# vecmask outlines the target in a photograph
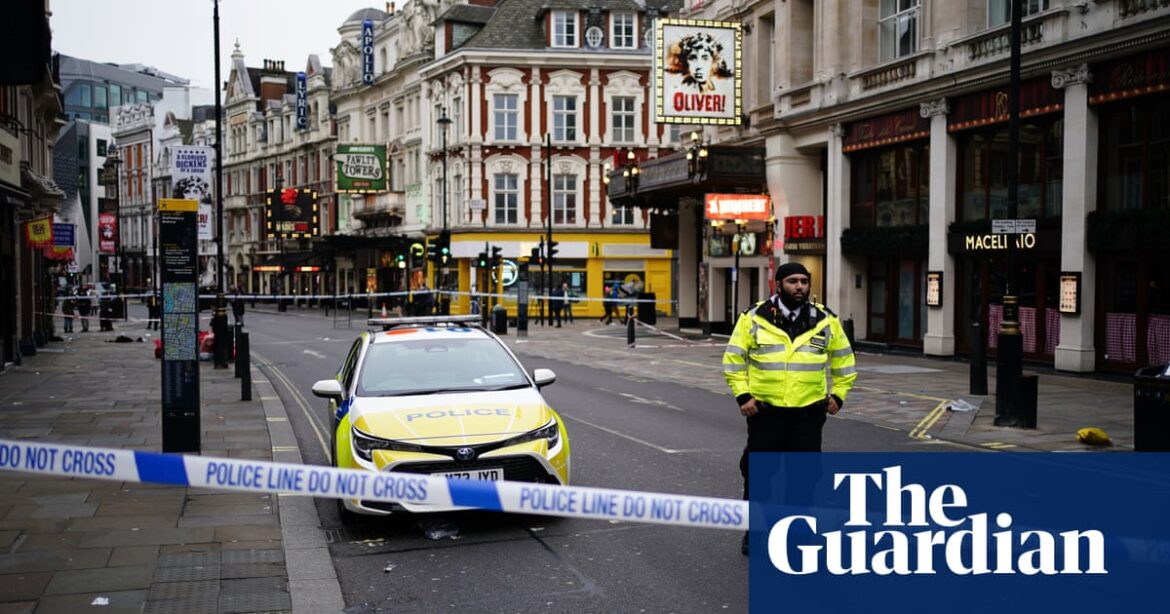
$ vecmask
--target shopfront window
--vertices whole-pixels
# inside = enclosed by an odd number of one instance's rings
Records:
[[[928,223],[929,205],[929,146],[925,143],[909,143],[887,148],[865,150],[852,156],[851,162],[853,183],[850,224],[858,226],[899,226],[924,225]]]
[[[959,173],[961,220],[969,221],[1011,218],[1008,198],[1009,174],[1008,154],[1009,148],[1009,132],[1006,125],[998,124],[989,128],[964,133],[960,141],[962,166]],[[1035,219],[1059,216],[1061,211],[1063,150],[1063,120],[1059,118],[1039,118],[1039,120],[1021,125],[1019,135],[1019,165],[1017,217]]]
[[[1100,178],[1101,206],[1107,210],[1170,209],[1170,96],[1152,96],[1129,103],[1109,107],[1103,112],[1100,127],[1102,171]]]

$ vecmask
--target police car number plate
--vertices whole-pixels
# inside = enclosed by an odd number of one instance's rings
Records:
[[[463,471],[438,472],[431,474],[444,477],[451,479],[471,479],[493,481],[498,481],[503,480],[503,468],[485,468]]]

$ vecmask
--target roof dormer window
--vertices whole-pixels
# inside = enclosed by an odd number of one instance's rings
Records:
[[[554,11],[552,14],[552,47],[564,47],[575,48],[579,46],[578,39],[579,26],[577,13],[569,11]]]

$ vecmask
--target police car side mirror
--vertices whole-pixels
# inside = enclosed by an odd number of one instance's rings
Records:
[[[550,369],[544,368],[536,368],[533,373],[533,379],[538,388],[541,388],[556,381],[556,373]]]
[[[320,380],[312,385],[312,392],[315,396],[328,399],[335,400],[339,403],[344,400],[344,392],[341,382],[335,379]]]

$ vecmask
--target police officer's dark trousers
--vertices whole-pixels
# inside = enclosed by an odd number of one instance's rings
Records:
[[[806,407],[794,408],[777,407],[757,400],[758,414],[747,417],[748,441],[740,460],[740,469],[744,480],[743,497],[746,501],[749,497],[749,452],[821,452],[822,429],[827,419],[827,402],[823,401]],[[786,475],[793,476],[800,474],[800,479],[785,479],[787,487],[785,497],[788,503],[811,503],[812,493],[808,487],[815,484],[820,472],[820,460],[812,455],[787,455],[783,462]],[[757,493],[766,499],[771,493]],[[793,484],[804,485],[794,489]]]

